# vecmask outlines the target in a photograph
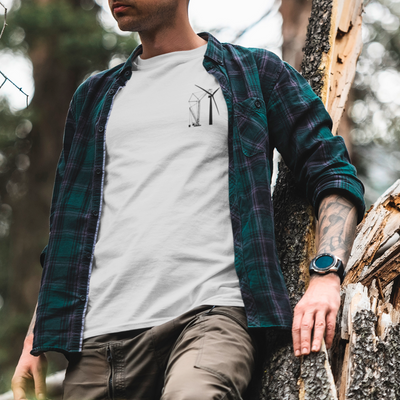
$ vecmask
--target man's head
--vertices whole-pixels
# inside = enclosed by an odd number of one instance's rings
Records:
[[[116,20],[120,29],[124,31],[141,32],[147,31],[149,32],[158,30],[169,25],[178,23],[181,18],[187,18],[187,9],[190,0],[108,0],[109,5],[113,16]]]

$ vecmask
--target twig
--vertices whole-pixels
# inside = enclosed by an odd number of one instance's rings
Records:
[[[26,105],[28,109],[28,105],[29,97],[22,89],[22,87],[19,87],[2,72],[0,70],[0,74],[4,77],[4,80],[0,86],[0,90],[8,80],[11,84],[12,84],[22,93],[26,96]],[[0,33],[0,40],[2,36],[5,29],[7,25],[6,21],[7,15],[7,8],[0,2],[0,7],[1,5],[4,9],[5,10],[4,15],[4,20],[2,29]]]
[[[5,78],[3,82],[0,87],[0,89],[2,88],[4,84],[8,81],[12,84],[22,93],[26,96],[26,103],[28,109],[28,105],[29,95],[25,93],[22,89],[22,87],[18,87],[12,80],[7,77],[4,73],[0,71],[0,74]]]
[[[0,33],[0,40],[2,36],[6,26],[7,26],[6,20],[7,16],[7,9],[0,1],[0,4],[4,9],[5,10],[4,15],[4,20],[2,29]]]

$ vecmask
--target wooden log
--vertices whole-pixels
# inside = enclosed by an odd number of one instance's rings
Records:
[[[361,50],[361,0],[356,0],[348,6],[344,0],[313,0],[311,15],[309,23],[302,67],[303,76],[308,80],[315,93],[320,96],[334,122],[334,134],[341,118],[355,71],[356,61]],[[290,171],[280,162],[278,179],[274,194],[274,209],[279,259],[288,288],[292,305],[297,304],[308,284],[308,264],[315,254],[315,220],[313,211],[305,199],[300,196]],[[294,358],[290,336],[285,341],[281,341],[277,349],[266,362],[265,376],[276,377],[277,385],[263,386],[262,399],[314,399],[318,398],[329,399],[338,399],[327,355],[324,351],[303,358],[299,370],[298,361]],[[293,387],[293,378],[298,379],[298,388]],[[264,383],[271,383],[271,379],[264,378]],[[344,16],[351,11],[351,18]]]
[[[351,255],[346,269],[347,273],[344,284],[345,285],[352,283],[360,282],[369,287],[373,279],[379,278],[383,289],[400,274],[400,243],[399,239],[400,227],[400,180],[399,180],[391,187],[377,200],[375,204],[368,212],[362,223],[360,224]]]
[[[358,230],[349,262],[347,268],[348,272],[342,288],[344,299],[341,324],[341,338],[347,342],[340,382],[339,400],[356,399],[400,399],[400,349],[399,328],[400,313],[397,309],[399,301],[400,271],[400,243],[399,239],[400,225],[400,179],[380,197],[368,212]]]
[[[377,300],[378,292],[374,280],[369,291],[362,283],[350,284],[343,289],[345,298],[342,319],[342,338],[349,341],[346,347],[345,359],[343,365],[339,395],[340,400],[353,399],[357,400],[382,399],[400,399],[400,329],[399,324],[400,314],[390,303]]]

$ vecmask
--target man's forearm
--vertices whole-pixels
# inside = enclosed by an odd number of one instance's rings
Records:
[[[336,316],[340,305],[340,278],[334,274],[323,275],[313,274],[307,291],[295,308],[293,326],[292,330],[294,351],[296,356],[309,354],[310,350],[319,352],[324,335],[327,347],[331,347],[335,331]],[[329,195],[322,200],[319,209],[319,220],[316,234],[317,248],[317,253],[331,253],[340,258],[346,266],[354,238],[357,221],[357,211],[355,206],[345,198],[338,195]]]
[[[354,204],[342,196],[333,194],[326,197],[322,200],[319,209],[319,221],[317,227],[316,237],[317,247],[317,254],[326,253],[332,253],[341,259],[345,266],[349,257],[354,239],[357,222],[357,210]]]

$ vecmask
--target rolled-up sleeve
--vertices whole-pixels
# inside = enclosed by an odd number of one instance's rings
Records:
[[[332,124],[331,119],[319,97],[315,94],[306,80],[296,71],[286,63],[282,63],[276,83],[273,88],[267,104],[268,127],[273,144],[281,154],[285,162],[293,173],[296,181],[305,192],[306,196],[317,212],[321,200],[327,195],[333,193],[339,193],[354,203],[358,211],[358,223],[362,220],[365,212],[364,193],[364,186],[357,177],[356,169],[351,163],[343,138],[339,136],[333,136],[331,132]]]

